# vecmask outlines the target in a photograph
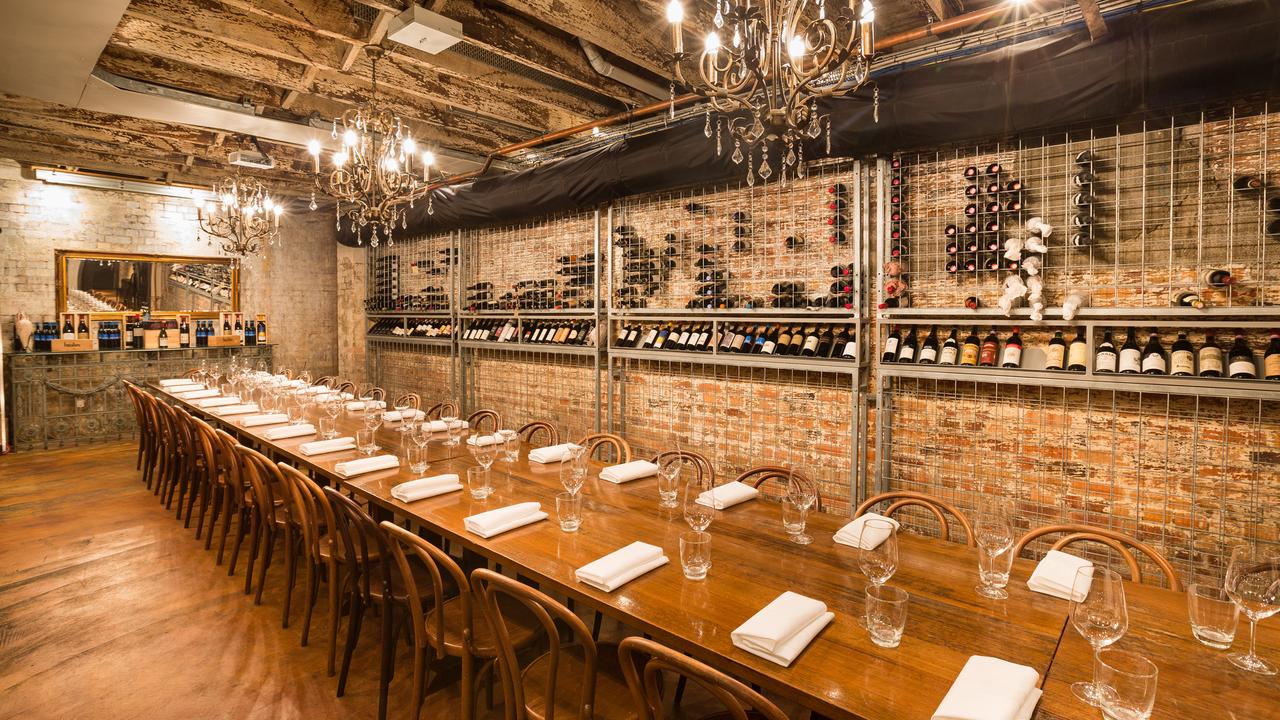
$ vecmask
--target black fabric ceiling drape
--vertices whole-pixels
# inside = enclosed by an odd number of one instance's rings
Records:
[[[1280,0],[1208,0],[1186,4],[1153,5],[1109,20],[1110,34],[1092,42],[1083,26],[1053,29],[1051,34],[921,67],[894,68],[876,77],[881,93],[879,122],[873,122],[870,94],[827,101],[823,109],[832,117],[832,156],[852,156],[1017,134],[1252,96],[1275,96],[1280,89]],[[438,192],[431,216],[421,202],[410,212],[405,236],[473,226],[510,223],[531,217],[584,208],[629,195],[741,178],[746,170],[730,161],[728,144],[720,157],[704,134],[700,116],[655,133],[629,138],[555,163]],[[821,140],[805,154],[812,159],[823,150]],[[354,244],[354,237],[344,228],[339,242]]]

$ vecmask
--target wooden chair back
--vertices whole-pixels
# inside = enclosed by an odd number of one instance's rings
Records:
[[[200,455],[204,461],[204,471],[210,488],[225,484],[224,476],[226,463],[224,456],[224,450],[221,443],[218,439],[214,428],[202,419],[190,415],[189,422],[194,434],[194,439],[198,446]]]
[[[947,517],[949,513],[965,532],[965,544],[970,547],[977,547],[972,525],[966,516],[957,508],[945,501],[927,494],[911,491],[891,491],[876,495],[866,500],[857,507],[853,516],[857,517],[867,512],[881,502],[890,503],[881,514],[890,517],[903,507],[920,507],[932,514],[939,524],[942,539],[950,540],[950,522]]]
[[[287,516],[278,515],[278,510],[283,511],[288,503],[287,490],[283,483],[283,478],[279,478],[279,470],[268,458],[252,448],[237,444],[233,449],[239,458],[242,477],[249,483],[256,508],[263,523],[269,525],[285,520]],[[277,507],[276,499],[280,499],[283,504]]]
[[[246,478],[240,454],[234,450],[239,444],[236,438],[220,428],[214,428],[214,435],[220,447],[219,456],[224,473],[223,481],[233,494],[237,506],[241,504],[243,496],[249,482]]]
[[[544,702],[543,720],[554,720],[557,680],[561,675],[561,665],[566,645],[573,641],[581,645],[583,676],[577,686],[582,691],[578,701],[578,717],[585,719],[593,716],[597,670],[597,648],[587,627],[577,615],[551,597],[527,585],[485,568],[478,568],[471,573],[471,588],[494,632],[497,650],[497,660],[503,687],[503,707],[508,708],[507,717],[516,720],[528,720],[527,699],[522,674],[509,626],[502,613],[503,597],[525,607],[545,632],[548,643],[548,660],[547,685],[540,689]],[[562,631],[568,629],[568,636]]]
[[[1123,560],[1128,568],[1133,581],[1139,583],[1143,582],[1142,572],[1137,560],[1130,548],[1137,550],[1154,563],[1165,574],[1170,590],[1181,591],[1182,585],[1174,567],[1159,551],[1131,536],[1113,530],[1080,524],[1055,524],[1032,529],[1017,542],[1014,549],[1015,557],[1021,554],[1028,544],[1047,535],[1064,533],[1063,537],[1054,542],[1050,549],[1059,550],[1077,542],[1095,542],[1106,546],[1117,553]]]
[[[199,372],[199,368],[192,368],[185,371],[181,376],[188,379],[194,379]]]
[[[342,381],[333,387],[334,392],[338,393],[342,393],[344,392],[354,394],[356,389],[355,383],[348,381]]]
[[[450,585],[449,580],[460,590],[455,602],[459,603],[464,625],[464,642],[470,643],[474,637],[472,599],[466,574],[449,555],[417,535],[391,522],[384,521],[379,525],[385,535],[395,567],[406,584],[410,621],[417,647],[430,646],[430,636],[427,631],[428,612],[434,608],[442,608],[446,599],[445,594]],[[434,625],[434,637],[442,639],[434,649],[437,659],[445,658],[445,612],[432,612],[430,618]],[[411,560],[415,556],[426,568],[431,584],[430,588],[421,587],[411,568]],[[431,603],[424,603],[423,598],[431,598]],[[471,653],[472,647],[465,650]]]
[[[766,720],[787,720],[787,716],[773,703],[743,683],[699,661],[672,650],[652,640],[638,636],[624,638],[619,645],[619,657],[625,679],[633,700],[635,712],[641,720],[665,720],[669,715],[662,695],[663,673],[671,673],[695,682],[725,707],[725,713],[718,713],[713,717],[743,720],[762,718]]]
[[[576,444],[584,447],[588,458],[594,457],[597,450],[602,447],[610,447],[613,453],[612,463],[624,463],[632,461],[632,451],[628,442],[619,435],[608,433],[595,433],[585,437]]]
[[[421,402],[420,396],[416,393],[410,392],[399,394],[392,403],[392,408],[407,404],[412,410],[420,410]]]
[[[823,511],[821,494],[816,483],[801,472],[787,467],[771,465],[753,467],[740,474],[735,480],[751,486],[758,489],[766,483],[774,483],[781,484],[783,496],[787,494],[791,482],[807,486],[813,493],[815,500],[814,509],[819,512]]]
[[[370,384],[362,384],[359,388],[356,394],[358,399],[367,395],[374,400],[381,401],[385,401],[386,393],[384,389]]]
[[[329,386],[337,380],[336,376],[328,375],[330,376],[322,376],[316,379],[312,384],[314,386],[321,386],[319,385]]]
[[[292,516],[301,531],[302,541],[306,556],[313,563],[322,563],[323,559],[320,550],[320,541],[325,527],[332,527],[332,524],[325,524],[326,519],[317,503],[324,502],[322,493],[319,501],[308,485],[314,486],[314,482],[304,473],[283,462],[278,462],[277,468],[285,482],[291,495]]]
[[[522,441],[532,443],[534,438],[541,432],[547,435],[547,446],[559,444],[559,433],[553,425],[545,421],[532,421],[520,427],[518,433]]]
[[[446,416],[456,417],[458,412],[456,404],[451,401],[444,401],[434,405],[425,412],[428,419],[439,420]]]
[[[383,598],[392,598],[392,585],[385,537],[369,515],[355,502],[333,488],[325,487],[323,492],[333,510],[335,543],[342,543],[342,550],[336,553],[347,574],[348,581],[357,587],[366,601],[372,601],[371,583],[380,583]]]
[[[483,426],[487,423],[491,423],[492,427],[487,432],[491,434],[501,428],[501,423],[500,418],[497,412],[489,409],[482,409],[474,412],[466,419],[470,430],[475,433],[484,433]]]
[[[698,487],[714,487],[716,476],[712,463],[703,455],[694,451],[680,450],[669,450],[656,454],[650,462],[659,465],[672,458],[679,458],[694,467],[696,475],[696,480]]]

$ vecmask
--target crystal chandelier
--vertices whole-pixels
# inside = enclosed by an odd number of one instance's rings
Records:
[[[826,151],[830,151],[831,118],[818,112],[818,99],[844,96],[867,84],[874,47],[874,8],[868,0],[715,0],[714,28],[706,36],[701,53],[696,58],[696,77],[687,81],[683,65],[696,57],[683,48],[684,5],[681,0],[670,0],[666,14],[672,28],[673,60],[672,98],[677,82],[708,98],[704,134],[716,137],[718,155],[722,150],[721,131],[727,130],[734,144],[732,159],[738,165],[747,160],[747,183],[754,184],[756,176],[766,180],[775,172],[769,156],[771,143],[786,153],[780,160],[780,171],[803,175],[803,142],[817,139],[826,131]],[[724,119],[713,126],[711,114],[714,109]],[[757,147],[762,157],[758,167],[753,156]],[[878,120],[878,88],[875,94]]]
[[[205,201],[197,207],[199,229],[208,237],[212,246],[214,237],[220,240],[222,253],[237,256],[250,256],[258,253],[264,245],[274,244],[279,238],[279,223],[283,210],[282,205],[273,199],[267,189],[257,179],[235,175],[214,186],[213,191],[214,199]]]
[[[433,211],[427,186],[434,161],[433,153],[425,150],[420,153],[417,144],[400,118],[378,104],[377,64],[386,51],[377,44],[364,47],[372,61],[372,91],[367,103],[346,111],[333,121],[332,138],[341,142],[341,147],[331,157],[332,169],[326,178],[321,178],[321,144],[313,139],[308,145],[317,179],[317,186],[336,200],[336,227],[340,230],[345,216],[358,243],[362,244],[364,231],[368,227],[370,247],[377,247],[383,238],[392,244],[395,227],[407,228],[407,211],[419,196],[428,195],[428,214]],[[317,208],[313,192],[311,210]]]

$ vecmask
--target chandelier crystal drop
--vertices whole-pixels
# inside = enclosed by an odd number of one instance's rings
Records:
[[[428,194],[435,157],[431,151],[419,148],[407,125],[399,116],[379,105],[377,65],[386,52],[380,45],[367,45],[365,49],[371,60],[371,95],[365,104],[345,111],[333,122],[331,138],[340,141],[340,147],[330,158],[332,169],[322,177],[320,141],[312,140],[308,145],[318,186],[336,201],[336,223],[340,230],[344,217],[358,244],[363,244],[366,230],[370,247],[376,247],[384,240],[393,245],[395,229],[407,229],[407,212],[414,200]]]
[[[197,205],[198,228],[207,236],[211,246],[217,240],[223,253],[234,256],[245,257],[257,254],[264,246],[275,244],[279,238],[279,222],[284,210],[282,205],[273,198],[263,184],[254,178],[235,175],[212,187],[215,198]]]
[[[781,143],[786,159],[797,157],[801,143],[819,138],[825,128],[829,153],[830,116],[818,114],[818,99],[845,96],[868,84],[874,48],[874,8],[870,0],[715,0],[713,28],[704,38],[702,52],[686,52],[684,45],[685,8],[683,0],[669,0],[666,16],[671,26],[673,80],[707,99],[708,108],[719,113],[737,148],[744,144],[749,148],[764,143]],[[748,179],[768,177],[773,171],[767,163],[757,167],[748,160]],[[735,152],[735,163],[742,153]]]

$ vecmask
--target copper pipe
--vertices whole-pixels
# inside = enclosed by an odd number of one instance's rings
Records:
[[[960,15],[882,38],[875,45],[875,50],[879,52],[898,45],[934,36],[946,32],[969,27],[1008,12],[1009,8],[1001,3],[989,7]]]

